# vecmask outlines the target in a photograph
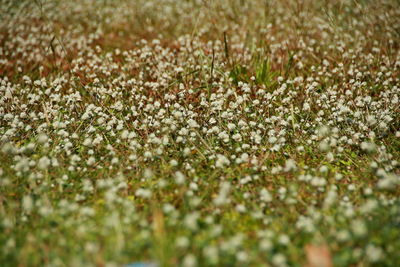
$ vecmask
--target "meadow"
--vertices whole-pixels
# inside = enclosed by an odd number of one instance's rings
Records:
[[[0,1],[0,266],[125,266],[139,261],[154,266],[296,266],[319,267],[344,266],[400,266],[400,2],[395,0],[251,0],[66,0]]]

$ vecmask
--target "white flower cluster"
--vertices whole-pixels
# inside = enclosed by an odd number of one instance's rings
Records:
[[[150,260],[153,256],[158,265],[209,266],[260,265],[286,266],[299,265],[309,240],[327,243],[339,265],[394,265],[400,248],[398,222],[400,187],[400,55],[399,45],[400,9],[397,3],[386,1],[360,3],[353,1],[318,3],[290,1],[126,1],[0,1],[0,238],[1,242],[0,261],[10,266],[25,265],[77,266],[94,265],[120,266],[139,259]]]

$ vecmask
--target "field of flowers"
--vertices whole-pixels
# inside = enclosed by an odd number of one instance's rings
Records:
[[[251,0],[43,0],[21,1],[0,0],[0,266],[126,266],[137,261],[157,266],[296,266],[320,267],[343,266],[400,266],[400,2],[395,0]]]

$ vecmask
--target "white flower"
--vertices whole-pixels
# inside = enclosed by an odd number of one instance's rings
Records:
[[[141,197],[145,199],[147,199],[151,197],[152,196],[152,192],[151,191],[147,189],[139,188],[140,189],[136,190],[135,195],[139,197]]]
[[[226,182],[223,182],[220,187],[220,190],[218,195],[213,201],[216,206],[220,206],[229,203],[229,199],[228,197],[231,187],[230,183]]]
[[[188,247],[190,243],[189,239],[185,236],[181,236],[177,238],[175,242],[176,246],[180,248],[186,248]]]
[[[231,123],[228,123],[227,128],[228,126],[228,129],[232,131],[233,130],[236,128],[235,124]]]
[[[173,168],[174,167],[178,165],[178,161],[174,160],[176,159],[171,159],[173,160],[170,160],[170,164]]]
[[[324,174],[325,173],[327,173],[329,169],[326,165],[322,165],[319,169],[320,172]]]
[[[40,158],[37,164],[37,167],[42,170],[45,170],[50,166],[51,162],[49,158],[45,156],[42,156],[44,157]]]
[[[187,214],[184,219],[184,225],[189,229],[194,231],[198,229],[198,220],[200,217],[199,213],[197,212],[193,212],[188,214]]]
[[[46,134],[42,133],[41,132],[38,136],[38,140],[37,138],[39,144],[45,144],[48,140],[48,138]]]
[[[22,207],[24,208],[25,212],[30,213],[33,207],[34,202],[33,201],[32,197],[28,195],[25,195],[22,200]]]
[[[366,255],[367,257],[370,262],[376,262],[380,260],[381,260],[384,255],[383,249],[372,244],[368,244],[367,248],[366,249]]]
[[[285,164],[284,171],[287,172],[295,171],[297,170],[297,166],[296,162],[292,159],[288,159]]]
[[[178,171],[176,172],[175,173],[175,180],[176,184],[181,185],[185,183],[186,178],[184,174],[182,172]]]
[[[286,262],[286,258],[283,254],[279,253],[275,254],[272,258],[272,263],[277,266],[287,266]]]
[[[261,201],[266,202],[270,202],[272,201],[272,197],[268,190],[264,188],[263,187],[260,191],[260,197]]]
[[[219,252],[217,247],[212,245],[208,245],[203,248],[203,254],[206,259],[211,263],[213,264],[217,264],[219,256],[218,254]]]
[[[362,142],[361,145],[361,149],[365,151],[370,153],[376,151],[376,145],[374,143],[370,142]]]
[[[198,123],[194,120],[193,119],[189,119],[188,122],[189,127],[194,128],[198,128],[199,127]]]
[[[229,159],[225,157],[225,156],[221,154],[217,154],[217,160],[215,164],[215,165],[217,168],[221,168],[225,167],[225,166],[230,164],[230,163]]]
[[[398,176],[394,174],[388,173],[390,174],[384,174],[382,178],[378,181],[378,185],[377,183],[378,188],[386,190],[391,190],[396,188],[396,186],[400,184],[400,176]]]
[[[197,265],[197,261],[196,257],[192,254],[190,254],[186,255],[183,259],[182,264],[183,267],[196,267]]]

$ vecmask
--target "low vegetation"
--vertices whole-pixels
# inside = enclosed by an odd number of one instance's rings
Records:
[[[168,0],[60,1],[56,0],[16,1],[0,0],[0,266],[121,266],[138,261],[167,266],[394,266],[400,263],[400,49],[400,6],[398,1],[318,1]]]

